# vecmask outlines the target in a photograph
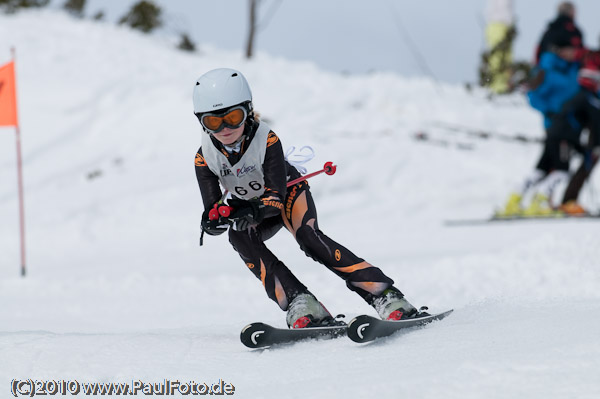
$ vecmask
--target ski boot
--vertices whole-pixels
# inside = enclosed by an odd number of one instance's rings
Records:
[[[297,295],[291,302],[288,307],[286,319],[289,328],[294,329],[300,328],[317,327],[340,325],[346,324],[343,321],[337,320],[344,315],[338,316],[334,319],[324,306],[317,300],[315,296],[310,293],[303,293]]]
[[[416,308],[405,299],[403,294],[399,290],[394,287],[390,287],[384,291],[381,295],[374,300],[372,304],[382,320],[389,320],[394,321],[426,316],[430,315],[424,311],[428,308],[421,308],[423,312],[419,312]]]
[[[536,193],[532,199],[530,205],[523,211],[523,215],[527,217],[535,217],[542,216],[546,217],[551,216],[560,216],[563,212],[555,210],[551,207],[549,199],[547,195],[540,193]]]
[[[505,217],[506,218],[521,215],[523,211],[522,206],[521,208],[522,195],[518,193],[514,192],[515,193],[511,193],[504,207],[495,213],[495,217],[501,218]]]
[[[579,204],[574,200],[571,200],[566,203],[561,205],[559,209],[568,215],[585,215],[589,213]]]

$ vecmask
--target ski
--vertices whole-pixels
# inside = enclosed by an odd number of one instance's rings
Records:
[[[445,139],[434,138],[429,134],[423,131],[419,131],[413,135],[413,139],[417,141],[426,143],[442,147],[454,147],[460,150],[472,150],[476,147],[471,143],[461,142],[457,142]]]
[[[363,343],[372,341],[378,338],[389,336],[398,331],[425,325],[437,320],[441,320],[454,311],[449,309],[448,311],[441,313],[418,318],[395,321],[388,321],[367,315],[360,315],[351,320],[348,326],[347,335],[353,342]]]
[[[576,220],[581,219],[600,220],[600,214],[593,214],[582,214],[578,215],[562,214],[543,215],[531,216],[515,216],[499,217],[495,216],[484,218],[446,220],[444,224],[448,226],[456,226],[477,225],[493,223],[505,222],[528,221],[551,220]]]
[[[242,329],[240,336],[241,342],[246,346],[254,349],[268,347],[275,345],[290,343],[308,339],[331,339],[346,335],[347,324],[340,325],[319,327],[310,327],[294,329],[280,328],[274,327],[264,323],[256,322],[248,325]]]
[[[448,124],[448,123],[439,122],[432,125],[435,127],[440,128],[453,133],[461,133],[474,138],[487,140],[492,138],[504,141],[526,143],[532,143],[537,144],[545,142],[543,137],[532,137],[530,134],[520,133],[505,134],[503,133],[465,126]]]

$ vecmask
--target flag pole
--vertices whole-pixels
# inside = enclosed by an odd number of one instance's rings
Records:
[[[19,123],[17,118],[17,122],[15,126],[16,138],[17,163],[18,183],[19,209],[20,239],[20,249],[21,271],[23,278],[26,274],[26,261],[25,238],[25,218],[24,203],[23,184],[22,161],[21,139]],[[16,75],[15,48],[12,46],[11,51],[12,59],[15,66],[15,75]],[[16,85],[16,76],[15,77],[15,87]],[[16,93],[16,86],[15,91]]]
[[[18,125],[16,127],[16,135],[17,157],[18,184],[19,202],[19,212],[20,234],[20,245],[21,267],[21,275],[24,277],[26,274],[26,262],[25,239],[25,220],[24,205],[23,182],[22,163],[21,148],[20,129]]]

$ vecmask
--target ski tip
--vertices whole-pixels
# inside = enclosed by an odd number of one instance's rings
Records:
[[[445,311],[437,313],[432,313],[428,316],[424,317],[424,319],[429,319],[432,321],[440,320],[453,313],[454,309],[450,309]]]
[[[441,320],[453,312],[454,308],[446,311],[412,319],[393,321],[382,320],[378,318],[367,315],[361,315],[352,319],[349,324],[347,334],[352,341],[359,343],[364,343],[372,341],[376,339],[391,335],[396,332],[402,329],[423,326],[437,320]]]
[[[294,329],[282,328],[275,327],[262,323],[253,323],[243,328],[240,334],[240,340],[246,346],[253,349],[271,347],[277,345],[288,344],[310,339],[330,339],[340,337],[346,335],[347,326],[345,323],[341,324],[316,327],[310,327]]]
[[[241,342],[246,346],[253,349],[259,348],[265,346],[263,340],[266,333],[267,335],[271,327],[266,324],[259,322],[255,323],[251,323],[246,326],[241,330],[240,337]]]
[[[441,319],[453,313],[454,309],[450,309],[444,312],[439,313],[438,316],[439,316],[438,319]]]
[[[370,333],[372,325],[380,321],[379,319],[368,315],[360,315],[355,317],[349,322],[347,332],[348,337],[353,341],[358,343],[362,343],[367,342],[372,340],[371,333]]]

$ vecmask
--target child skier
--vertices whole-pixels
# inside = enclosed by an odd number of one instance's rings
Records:
[[[308,184],[306,180],[286,188],[287,182],[300,177],[300,173],[285,159],[279,137],[254,114],[251,90],[245,78],[238,70],[222,68],[207,72],[197,80],[193,93],[194,112],[205,132],[202,136],[202,145],[196,155],[195,168],[205,210],[201,222],[203,233],[217,236],[228,230],[230,242],[252,273],[261,280],[268,296],[287,314],[286,319],[289,328],[301,328],[338,323],[318,300],[263,243],[270,238],[284,226],[291,232],[306,255],[323,264],[346,282],[347,287],[359,295],[376,310],[383,320],[398,320],[428,315],[419,311],[405,299],[403,294],[393,286],[393,281],[378,268],[373,266],[327,236],[319,229],[316,210]],[[210,211],[223,199],[220,184],[233,196],[227,203],[233,209],[228,217],[209,217]]]

